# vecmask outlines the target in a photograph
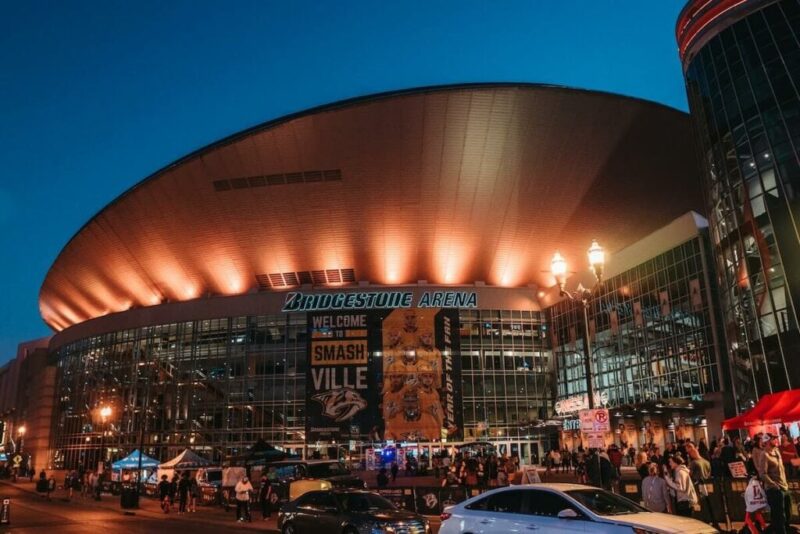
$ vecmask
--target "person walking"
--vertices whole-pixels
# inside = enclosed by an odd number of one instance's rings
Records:
[[[643,479],[642,484],[642,497],[646,508],[651,511],[665,513],[672,513],[672,500],[670,495],[669,488],[663,478],[659,475],[658,464],[651,462],[648,466],[648,476]]]
[[[391,466],[391,478],[392,482],[395,482],[399,471],[399,467],[397,463],[398,462],[393,462]]]
[[[781,438],[780,453],[784,467],[784,471],[787,476],[792,477],[794,476],[795,469],[793,464],[797,461],[798,457],[797,450],[794,444],[789,436],[782,433]]]
[[[92,483],[91,481],[93,497],[97,501],[101,501],[102,485],[101,478],[98,473],[92,472]]]
[[[190,484],[189,479],[188,472],[183,472],[178,483],[179,510],[179,514],[186,513],[187,509],[187,505],[189,497],[189,488]]]
[[[51,473],[50,477],[46,480],[46,497],[48,501],[51,500],[51,494],[55,491],[56,487],[56,483],[55,476]]]
[[[262,519],[266,521],[270,518],[271,514],[271,499],[270,499],[273,489],[266,475],[262,475],[259,489],[258,498],[261,509]],[[384,475],[385,477],[385,469],[383,469]]]
[[[196,477],[191,477],[189,484],[189,499],[188,512],[196,512],[197,503],[202,497],[200,487],[197,481]]]
[[[171,485],[168,479],[167,475],[162,475],[161,480],[158,485],[158,493],[161,507],[164,513],[168,514],[170,510],[170,487]]]
[[[699,450],[691,441],[687,441],[685,445],[686,450],[689,460],[689,468],[691,480],[695,486],[701,506],[701,510],[705,510],[708,516],[708,522],[718,530],[721,530],[720,526],[714,513],[713,506],[705,483],[711,478],[711,464],[704,458]]]
[[[251,518],[249,506],[251,493],[254,491],[253,487],[246,475],[235,485],[235,495],[237,506],[237,520],[241,522],[245,521],[250,522]]]
[[[697,495],[691,480],[690,472],[680,454],[676,454],[669,458],[669,469],[664,465],[665,483],[675,492],[676,498],[676,514],[682,516],[691,517],[693,507],[698,501]]]
[[[500,487],[508,486],[509,482],[508,473],[506,465],[506,460],[502,459],[498,466],[498,475],[497,480]]]
[[[760,458],[761,468],[758,470],[761,476],[770,510],[772,532],[778,534],[784,534],[790,530],[791,508],[791,499],[788,489],[788,485],[780,452],[778,435],[764,434],[762,440],[766,447]]]
[[[378,488],[386,488],[389,483],[389,478],[387,475],[387,471],[385,467],[381,467],[377,476],[377,482]]]
[[[75,489],[80,489],[80,481],[79,476],[77,471],[73,470],[70,473],[70,474],[66,483],[68,487],[68,500],[72,500],[73,495]]]

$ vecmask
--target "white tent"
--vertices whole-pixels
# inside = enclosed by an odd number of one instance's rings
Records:
[[[198,455],[191,450],[187,448],[174,458],[158,466],[157,479],[160,479],[162,475],[166,475],[171,479],[175,471],[194,470],[199,468],[213,465],[212,462]]]
[[[159,469],[172,469],[176,470],[195,469],[212,465],[212,462],[198,455],[191,450],[187,448],[174,458],[166,462],[159,465]]]

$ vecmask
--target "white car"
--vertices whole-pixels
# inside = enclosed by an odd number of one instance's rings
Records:
[[[717,532],[714,528],[697,520],[680,516],[651,512],[630,500],[605,490],[585,485],[552,483],[510,486],[490,491],[445,509],[439,534],[530,533],[540,534],[597,533],[620,534],[668,534],[683,533],[704,534]]]

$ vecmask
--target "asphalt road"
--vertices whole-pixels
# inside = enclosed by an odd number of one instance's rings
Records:
[[[127,534],[132,533],[189,532],[196,534],[227,532],[242,532],[243,527],[231,520],[229,524],[207,517],[200,509],[196,514],[188,514],[181,516],[174,514],[159,516],[151,512],[138,512],[134,515],[126,515],[120,510],[109,505],[96,505],[79,497],[68,503],[61,494],[49,501],[29,491],[3,483],[0,487],[0,498],[11,498],[10,525],[0,525],[0,532],[27,533],[37,533],[80,534],[95,532]],[[247,524],[245,530],[268,526],[267,525]],[[112,501],[111,496],[105,496],[106,501]]]

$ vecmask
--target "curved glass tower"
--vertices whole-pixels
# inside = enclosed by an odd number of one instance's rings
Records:
[[[739,411],[749,407],[760,395],[800,386],[800,330],[797,323],[800,300],[800,69],[800,0],[695,0],[688,3],[679,16],[677,36],[690,105],[699,146],[707,208],[716,261],[731,370]]]

